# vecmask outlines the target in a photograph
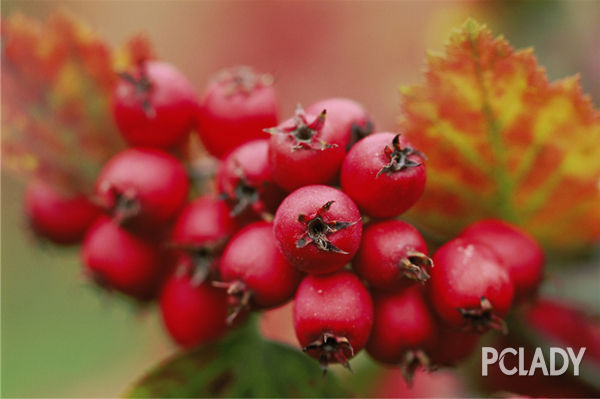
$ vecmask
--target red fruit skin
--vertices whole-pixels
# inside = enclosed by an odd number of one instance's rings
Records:
[[[200,246],[206,244],[212,244],[220,242],[224,243],[236,230],[237,226],[235,222],[230,216],[230,210],[224,201],[219,199],[215,196],[210,195],[206,195],[196,199],[185,206],[178,215],[173,227],[171,234],[171,241],[177,244],[196,246]]]
[[[301,188],[288,195],[277,210],[274,220],[274,228],[275,238],[283,253],[296,268],[302,271],[315,274],[331,273],[341,268],[351,260],[359,248],[362,232],[362,223],[360,214],[356,206],[346,194],[334,188],[321,185],[313,185]],[[336,252],[320,250],[313,242],[299,249],[296,244],[303,236],[307,229],[306,225],[298,220],[300,215],[305,215],[309,218],[314,217],[321,207],[329,201],[334,201],[324,218],[325,222],[357,222],[352,225],[327,236],[331,243],[347,253],[343,254]]]
[[[136,89],[135,85],[125,79],[119,79],[114,89],[112,99],[113,114],[116,122],[125,140],[132,146],[138,146],[164,148],[169,148],[181,143],[187,136],[195,124],[195,116],[197,108],[197,100],[193,87],[184,75],[171,64],[157,61],[148,61],[132,70],[129,74],[135,79],[139,79],[142,75],[141,68],[145,68],[145,74],[150,83],[151,87],[148,92],[141,92]],[[150,105],[151,111],[145,110],[144,101]]]
[[[41,180],[33,180],[28,183],[25,194],[25,212],[35,233],[57,244],[68,245],[77,243],[83,239],[86,231],[101,213],[100,208],[91,202],[87,196],[81,193],[65,193]]]
[[[269,147],[269,162],[273,177],[276,183],[289,192],[306,185],[323,184],[331,184],[337,180],[342,163],[346,153],[346,148],[350,142],[350,132],[342,126],[330,123],[325,116],[325,123],[318,133],[313,136],[314,143],[311,148],[305,148],[295,149],[296,142],[289,135],[277,133],[271,135]],[[295,117],[280,124],[279,129],[285,129],[295,125]],[[311,123],[317,119],[319,114],[306,114],[307,123]],[[328,148],[321,148],[322,142],[332,146]]]
[[[510,308],[512,302],[514,289],[508,273],[493,250],[484,244],[462,238],[458,238],[448,242],[437,251],[432,259],[435,266],[431,269],[431,277],[428,284],[431,303],[442,320],[451,326],[458,327],[466,325],[466,320],[457,309],[461,308],[479,308],[481,297],[488,298],[493,308],[493,313],[503,318]]]
[[[268,138],[268,134],[262,130],[278,125],[278,111],[279,107],[276,92],[272,86],[257,81],[248,90],[232,87],[231,77],[239,74],[235,70],[229,78],[219,78],[211,83],[202,97],[197,116],[198,132],[205,147],[212,156],[222,158],[235,148],[244,143],[255,139]]]
[[[124,225],[139,230],[149,230],[166,225],[182,207],[187,199],[189,185],[186,170],[178,160],[165,152],[153,149],[134,148],[125,150],[112,157],[104,166],[96,182],[96,194],[117,220],[123,215],[118,203],[119,196],[132,191],[135,199],[139,204],[139,211],[130,216],[125,216]]]
[[[397,364],[401,362],[406,351],[413,349],[424,349],[436,339],[436,325],[435,320],[429,309],[419,286],[414,286],[400,292],[392,293],[383,293],[379,292],[373,294],[374,322],[370,337],[366,347],[368,353],[376,360],[384,363]]]
[[[220,261],[219,267],[221,278],[224,282],[232,282],[241,281],[251,293],[251,304],[253,308],[258,309],[270,308],[281,305],[290,300],[294,295],[302,276],[300,272],[293,267],[277,246],[274,239],[272,223],[264,222],[257,222],[246,227],[237,233],[228,244]]]
[[[388,221],[372,222],[365,226],[360,247],[352,264],[354,271],[373,288],[390,291],[402,289],[416,282],[404,276],[401,261],[409,252],[419,252],[427,256],[428,252],[425,241],[415,228],[406,222],[395,220],[386,220]]]
[[[392,145],[392,141],[396,135],[392,133],[375,133],[361,140],[351,148],[344,160],[341,172],[341,187],[356,203],[363,212],[374,218],[389,218],[397,216],[406,211],[417,202],[424,190],[426,182],[426,172],[424,160],[421,156],[415,153],[408,156],[409,160],[422,163],[418,166],[410,167],[397,172],[384,172],[377,176],[377,174],[390,162],[385,153],[385,148]],[[400,144],[403,148],[413,146],[400,135]]]
[[[100,285],[140,299],[149,299],[155,294],[158,286],[164,276],[165,271],[163,255],[155,243],[142,240],[122,228],[107,217],[101,216],[90,228],[87,232],[82,247],[82,257],[86,270]]]
[[[515,301],[521,301],[535,294],[542,278],[545,260],[543,250],[533,237],[518,227],[501,220],[487,219],[475,223],[468,227],[462,232],[461,236],[470,239],[476,240],[488,245],[502,259],[504,267],[507,269],[515,287]]]
[[[455,327],[450,327],[441,322],[438,322],[436,339],[430,347],[426,351],[432,365],[437,366],[455,366],[461,361],[469,357],[475,350],[478,346],[480,334],[467,332]]]
[[[219,193],[228,197],[232,202],[233,209],[241,201],[235,190],[243,179],[245,185],[256,190],[258,194],[258,200],[249,206],[251,212],[260,215],[264,212],[274,213],[286,194],[273,180],[268,159],[269,139],[264,139],[250,141],[241,145],[227,155],[219,167],[216,177],[217,185]]]
[[[227,297],[225,291],[214,287],[208,281],[198,285],[193,284],[189,275],[184,273],[180,275],[176,273],[169,278],[163,288],[160,298],[160,306],[163,322],[171,337],[181,346],[189,348],[214,340],[222,336],[227,331],[226,319],[228,310]]]
[[[301,346],[305,347],[319,339],[324,332],[347,338],[356,355],[366,344],[373,324],[373,304],[369,292],[354,274],[344,271],[331,274],[317,276],[312,274],[304,278],[300,284],[296,293],[293,311],[293,320],[295,332]],[[346,357],[351,358],[350,354],[346,352]]]
[[[361,104],[353,100],[345,98],[329,98],[315,102],[306,108],[307,114],[319,114],[323,109],[327,110],[327,116],[328,122],[336,126],[343,131],[345,131],[351,138],[350,146],[367,135],[373,132],[374,126],[370,116]]]

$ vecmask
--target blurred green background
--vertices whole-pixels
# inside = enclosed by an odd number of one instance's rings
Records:
[[[212,73],[224,66],[246,64],[274,73],[281,98],[283,116],[290,115],[297,102],[308,103],[325,96],[348,96],[362,102],[373,115],[379,130],[394,130],[398,113],[397,85],[421,81],[426,49],[441,50],[451,28],[460,26],[469,15],[488,24],[496,34],[503,33],[516,48],[534,46],[541,65],[546,66],[551,80],[581,72],[584,91],[591,94],[597,104],[600,97],[600,50],[597,39],[600,35],[600,1],[569,2],[457,2],[442,1],[316,2],[258,2],[58,1],[2,1],[2,13],[5,17],[17,11],[42,19],[58,8],[66,9],[89,24],[113,46],[120,45],[133,34],[143,32],[150,38],[159,57],[174,63],[188,76],[200,91]],[[6,397],[105,397],[118,395],[146,369],[176,350],[164,335],[154,308],[141,312],[128,304],[99,292],[86,282],[81,273],[77,248],[61,249],[39,244],[27,231],[22,212],[22,183],[3,174],[1,188],[2,216],[1,226],[2,300],[1,394]]]

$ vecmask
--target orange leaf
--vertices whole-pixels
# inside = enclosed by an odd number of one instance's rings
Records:
[[[472,221],[485,217],[499,217],[520,224],[546,244],[557,249],[574,249],[600,240],[600,113],[594,109],[588,96],[583,95],[577,76],[550,83],[543,68],[539,67],[531,49],[515,51],[502,37],[494,37],[487,27],[469,19],[460,29],[452,33],[443,54],[429,54],[424,84],[402,88],[402,128],[414,144],[428,155],[428,184],[425,194],[410,216],[424,227],[447,238],[455,234]]]

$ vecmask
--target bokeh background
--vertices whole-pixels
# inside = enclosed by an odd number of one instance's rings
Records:
[[[346,96],[362,102],[373,116],[378,130],[395,130],[399,110],[398,85],[421,82],[426,49],[440,50],[451,29],[460,26],[468,16],[487,23],[495,33],[502,33],[517,48],[533,46],[540,63],[546,67],[551,80],[580,72],[583,90],[590,94],[597,106],[600,96],[600,1],[544,2],[359,1],[295,2],[195,1],[2,1],[3,18],[17,12],[43,20],[58,9],[66,10],[89,25],[112,46],[119,46],[131,36],[141,32],[148,36],[159,57],[175,64],[190,78],[200,92],[212,74],[222,67],[244,63],[274,74],[281,99],[282,116],[291,115],[297,103],[307,104],[327,96]],[[151,309],[141,310],[99,292],[85,281],[80,271],[77,249],[61,249],[38,243],[28,231],[22,212],[23,183],[2,173],[2,253],[1,298],[2,306],[1,395],[8,397],[106,397],[118,395],[146,369],[176,350],[164,334],[156,313]]]

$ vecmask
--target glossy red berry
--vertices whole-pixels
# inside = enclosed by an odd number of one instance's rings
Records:
[[[421,366],[429,366],[429,361],[424,350],[435,341],[437,326],[434,317],[429,309],[419,286],[414,286],[402,291],[393,293],[377,293],[373,294],[374,312],[374,322],[371,334],[366,347],[367,351],[375,360],[385,363],[400,365],[407,380],[411,380],[415,370]]]
[[[122,223],[128,227],[134,227],[139,230],[148,230],[161,227],[171,220],[184,204],[187,198],[189,184],[185,168],[176,158],[160,150],[135,148],[125,150],[112,157],[104,166],[96,182],[96,194],[118,223]]]
[[[115,290],[142,299],[147,299],[154,295],[158,286],[166,271],[163,260],[163,255],[156,243],[145,241],[130,233],[122,228],[107,217],[100,217],[90,228],[85,237],[82,248],[82,257],[86,270],[99,285],[110,290]]]
[[[227,289],[233,309],[229,319],[231,322],[243,308],[258,309],[271,308],[283,304],[293,297],[301,278],[301,273],[292,266],[277,246],[274,239],[272,223],[262,222],[257,222],[246,227],[236,234],[228,244],[220,261],[219,269],[221,281],[215,285]]]
[[[226,331],[227,327],[226,322],[228,307],[226,294],[223,290],[213,287],[210,282],[195,283],[193,276],[180,270],[168,279],[161,293],[160,300],[160,307],[164,325],[173,339],[183,347],[193,347],[221,337]]]
[[[240,145],[251,140],[269,137],[263,130],[276,125],[278,121],[278,100],[272,84],[272,78],[268,75],[257,74],[250,67],[237,67],[222,71],[217,75],[204,94],[199,106],[198,121],[199,135],[206,149],[214,156],[221,158]]]
[[[300,187],[313,184],[329,184],[336,180],[346,152],[346,148],[350,142],[350,132],[342,127],[328,122],[326,116],[326,110],[321,110],[321,114],[306,114],[300,106],[294,117],[284,122],[280,126],[268,130],[271,134],[269,149],[269,162],[275,182],[285,189],[291,191]]]
[[[142,62],[129,72],[121,74],[113,94],[113,114],[122,135],[131,146],[138,146],[168,148],[181,143],[194,126],[197,107],[197,102],[193,87],[186,77],[172,65],[164,62],[152,61]]]
[[[229,238],[233,235],[237,228],[235,221],[230,217],[230,210],[224,201],[210,195],[206,195],[198,198],[184,207],[177,217],[171,232],[169,243],[179,257],[178,263],[186,265],[191,268],[195,283],[201,283],[211,272],[216,272],[217,262]]]
[[[274,223],[275,238],[284,254],[297,269],[316,274],[329,273],[339,269],[351,260],[359,247],[362,233],[362,225],[360,213],[350,198],[342,192],[329,186],[315,185],[301,188],[290,194],[282,203],[275,214]]]
[[[448,324],[456,327],[467,326],[479,332],[485,331],[490,327],[505,331],[505,325],[501,318],[507,314],[512,302],[514,289],[513,284],[506,270],[502,265],[501,261],[489,246],[475,241],[459,238],[447,243],[436,252],[433,258],[434,266],[431,272],[431,278],[428,284],[431,302],[440,317]]]
[[[259,216],[265,213],[274,213],[285,196],[285,192],[273,180],[268,160],[269,140],[261,139],[248,142],[238,147],[227,156],[220,165],[216,178],[219,193],[226,197],[232,208],[232,215],[237,216],[249,211]]]
[[[423,154],[416,150],[412,146],[403,136],[390,133],[377,133],[369,136],[355,144],[350,150],[343,163],[341,174],[341,182],[342,188],[356,203],[363,212],[374,218],[388,218],[398,216],[415,204],[424,191],[426,179],[426,173]]]
[[[369,115],[362,105],[353,100],[345,98],[329,98],[323,100],[317,101],[306,108],[306,114],[319,114],[324,108],[327,112],[327,122],[337,126],[344,131],[348,132],[351,138],[348,148],[356,142],[372,133],[374,129],[374,125]]]
[[[312,275],[305,277],[298,288],[295,298],[293,313],[294,328],[298,339],[305,352],[318,360],[325,371],[328,363],[340,363],[349,368],[348,360],[361,350],[367,342],[373,323],[373,305],[369,292],[355,275],[345,271],[320,276]]]
[[[405,222],[396,220],[387,220],[389,221],[373,222],[365,226],[360,247],[352,264],[357,274],[373,288],[384,290],[398,290],[406,287],[416,282],[424,282],[428,280],[432,262],[428,255],[427,247],[425,241],[414,227]]]
[[[501,259],[513,282],[515,289],[515,299],[521,300],[529,297],[536,292],[542,278],[545,259],[543,251],[539,244],[527,233],[516,226],[501,220],[490,219],[477,222],[468,227],[460,236],[482,242],[492,248]]]
[[[82,193],[65,192],[41,180],[33,180],[27,184],[25,195],[25,212],[35,233],[55,243],[66,245],[76,243],[83,239],[85,232],[101,213],[100,208],[91,202],[89,198]]]

